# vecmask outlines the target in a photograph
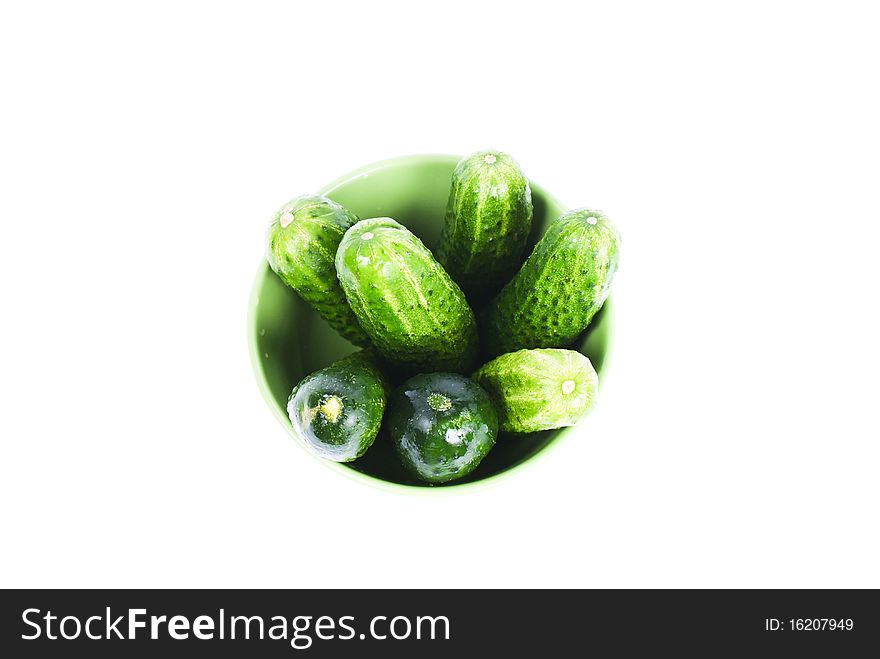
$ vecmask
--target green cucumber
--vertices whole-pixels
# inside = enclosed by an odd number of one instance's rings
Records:
[[[507,154],[496,151],[481,151],[461,160],[454,170],[440,245],[436,257],[453,278],[469,296],[485,291],[494,294],[516,271],[522,262],[531,227],[533,212],[531,193],[528,181],[516,161]]]
[[[345,231],[359,220],[343,206],[325,197],[312,195],[298,197],[279,209],[269,227],[267,259],[273,271],[341,335],[352,343],[364,347],[369,346],[369,338],[359,326],[336,277],[334,263],[336,251]]]
[[[292,391],[287,404],[288,415],[298,436],[317,456],[339,462],[349,462],[361,456],[372,444],[378,433],[386,406],[385,379],[365,352],[359,352],[305,377]]]
[[[443,483],[463,477],[475,469],[494,444],[498,430],[498,419],[494,406],[487,393],[471,380],[461,375],[448,373],[419,374],[405,382],[389,398],[388,426],[391,437],[398,454],[405,467],[418,478],[429,483]]]
[[[336,255],[336,271],[345,295],[359,322],[382,357],[411,371],[440,370],[466,372],[473,368],[477,349],[477,331],[473,313],[460,289],[417,237],[391,218],[374,218],[360,221],[346,232]]]
[[[514,433],[526,433],[574,425],[594,407],[598,393],[598,377],[589,359],[577,351],[561,349],[531,349],[504,354],[484,365],[473,375],[473,379],[489,393],[498,411],[501,431]]]
[[[486,307],[480,319],[487,355],[493,356],[526,348],[559,348],[571,346],[606,301],[618,263],[619,237],[617,231],[602,213],[583,209],[568,212],[550,225],[518,273]]]

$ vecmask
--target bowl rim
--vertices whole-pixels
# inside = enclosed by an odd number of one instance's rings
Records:
[[[276,418],[303,451],[326,467],[355,481],[389,492],[430,496],[467,493],[486,488],[496,486],[510,477],[546,458],[562,437],[581,427],[581,425],[559,429],[540,450],[517,464],[478,480],[436,486],[395,483],[357,470],[340,463],[319,458],[312,453],[296,435],[284,410],[279,409],[267,383],[258,349],[257,310],[259,294],[265,279],[271,271],[264,258],[258,269],[250,291],[247,315],[247,336],[251,366],[262,397]],[[352,180],[385,168],[428,161],[458,162],[462,156],[442,153],[412,154],[388,158],[364,165],[337,178],[319,189],[317,194],[327,195]],[[604,322],[609,323],[607,348],[602,371],[607,371],[613,343],[614,318],[613,307]],[[536,187],[544,197],[567,211],[568,206],[564,204],[542,186],[528,179],[533,191]]]

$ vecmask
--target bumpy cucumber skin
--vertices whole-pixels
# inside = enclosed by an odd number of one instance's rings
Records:
[[[577,351],[561,349],[532,349],[504,354],[484,365],[473,375],[473,379],[489,393],[498,411],[501,431],[512,433],[526,433],[575,425],[582,418],[594,408],[598,393],[598,377],[589,359]]]
[[[338,277],[347,299],[360,324],[381,356],[411,372],[438,370],[446,371],[469,372],[475,364],[478,345],[475,318],[461,290],[417,237],[391,218],[373,218],[360,221],[346,232],[336,255],[336,268]]]
[[[463,477],[473,471],[494,445],[498,430],[498,417],[489,395],[473,381],[461,375],[449,373],[419,374],[405,382],[389,398],[388,427],[396,450],[405,467],[418,478],[429,483],[443,483]]]
[[[298,436],[318,456],[332,461],[347,462],[357,459],[371,446],[379,431],[386,404],[386,381],[367,353],[359,352],[305,377],[293,390],[288,401],[288,415]]]
[[[533,212],[531,192],[528,181],[516,161],[507,154],[496,151],[480,151],[460,161],[454,170],[441,241],[437,254],[438,260],[470,298],[483,291],[494,292],[513,275],[522,262],[532,222]]]
[[[356,345],[366,347],[370,345],[369,338],[359,325],[336,278],[335,267],[335,254],[345,231],[357,222],[358,218],[338,203],[322,196],[308,195],[291,200],[276,212],[268,231],[267,259],[273,271],[341,335]]]
[[[606,300],[618,265],[619,251],[619,236],[615,228],[601,212],[583,209],[568,212],[550,225],[518,273],[486,307],[480,319],[487,355],[491,357],[526,348],[558,348],[570,346],[587,326]]]

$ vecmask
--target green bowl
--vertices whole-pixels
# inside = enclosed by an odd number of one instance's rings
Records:
[[[298,441],[287,416],[286,405],[291,390],[304,376],[354,351],[355,347],[339,336],[262,262],[254,282],[248,315],[248,330],[251,360],[260,389],[271,410],[290,435]],[[320,192],[345,206],[361,218],[389,216],[404,224],[433,249],[439,241],[453,170],[460,157],[445,155],[416,155],[385,160],[354,171],[325,186]],[[373,445],[363,457],[352,463],[323,462],[332,469],[370,484],[415,492],[470,488],[509,475],[548,452],[548,448],[574,429],[564,429],[516,437],[500,436],[495,446],[474,472],[465,478],[442,486],[427,486],[412,479],[402,468],[383,429]],[[600,376],[607,363],[612,332],[612,311],[609,299],[579,342],[576,348],[589,357]],[[530,181],[534,205],[534,225],[531,240],[533,245],[548,223],[567,209],[539,185]]]

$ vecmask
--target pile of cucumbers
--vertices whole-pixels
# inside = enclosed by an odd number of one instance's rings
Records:
[[[515,435],[574,425],[595,406],[599,378],[588,358],[569,348],[584,331],[607,298],[618,264],[619,234],[602,212],[584,209],[570,211],[553,221],[527,257],[526,252],[534,210],[528,181],[515,159],[499,151],[481,151],[461,160],[454,170],[441,241],[435,255],[403,225],[389,217],[361,219],[329,198],[312,195],[295,198],[276,212],[268,231],[268,261],[273,271],[342,336],[362,349],[304,378],[291,392],[287,410],[296,433],[318,456],[341,463],[356,460],[371,448],[384,422],[399,459],[412,475],[429,484],[446,483],[470,474],[494,446],[499,432]]]

